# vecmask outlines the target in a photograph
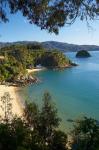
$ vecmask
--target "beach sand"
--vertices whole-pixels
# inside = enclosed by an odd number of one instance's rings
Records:
[[[28,74],[35,72],[41,71],[46,69],[43,67],[41,68],[29,69],[27,69]]]
[[[4,96],[4,93],[7,92],[11,95],[10,96],[12,99],[11,104],[12,102],[12,111],[13,115],[18,115],[16,116],[20,117],[24,114],[23,113],[24,106],[22,98],[19,94],[19,93],[21,89],[21,88],[13,86],[1,85],[0,86],[0,116],[3,117],[4,116],[4,112],[2,111],[1,104],[2,104],[1,101],[1,97]],[[46,68],[39,68],[35,69],[27,69],[28,73],[29,74],[33,72],[36,72],[44,70]]]
[[[5,92],[9,92],[10,96],[12,99],[11,104],[12,102],[12,111],[13,115],[18,115],[16,116],[21,117],[23,115],[23,111],[24,105],[22,104],[21,97],[19,95],[19,90],[22,90],[20,88],[12,86],[0,85],[0,105],[1,107],[2,102],[1,104],[1,98],[4,94]],[[4,115],[4,113],[1,108],[0,106],[0,115],[2,118]]]

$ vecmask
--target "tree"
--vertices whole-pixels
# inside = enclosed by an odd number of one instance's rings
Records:
[[[41,62],[42,66],[44,66],[48,68],[64,68],[68,66],[72,66],[72,64],[71,60],[67,57],[61,52],[58,51],[58,50],[54,50],[50,52],[45,52],[43,56],[41,58]]]
[[[31,103],[26,102],[25,104],[24,117],[25,117],[27,122],[28,122],[28,125],[32,128],[34,129],[32,130],[37,130],[38,126],[39,121],[38,123],[39,119],[39,111],[38,107],[35,103],[31,102]]]
[[[4,121],[8,122],[9,120],[10,118],[11,120],[12,114],[12,102],[11,104],[12,98],[11,99],[10,95],[7,91],[6,93],[5,91],[4,96],[1,97],[1,101],[2,105],[1,103],[1,108],[4,113]]]
[[[60,119],[57,115],[57,110],[52,102],[52,99],[49,93],[47,92],[45,92],[43,98],[43,104],[41,110],[38,108],[38,104],[37,106],[36,104],[32,102],[30,103],[26,103],[24,113],[24,115],[27,121],[31,128],[32,126],[33,128],[34,131],[35,129],[39,131],[42,137],[46,138],[47,137],[51,135],[54,129],[55,130],[59,125]]]
[[[43,98],[43,104],[41,109],[38,109],[38,106],[34,103],[27,103],[25,109],[25,117],[27,122],[29,126],[32,130],[32,136],[36,135],[35,137],[40,140],[39,142],[42,147],[43,145],[46,149],[46,145],[47,147],[51,145],[52,145],[52,141],[54,145],[53,139],[54,140],[55,138],[56,128],[58,128],[60,121],[60,119],[57,114],[57,110],[52,102],[52,99],[49,93],[47,92],[45,92]],[[46,144],[47,142],[47,146]]]
[[[35,24],[41,28],[42,29],[46,29],[50,32],[53,32],[57,34],[60,27],[62,27],[66,24],[72,24],[77,19],[75,18],[80,18],[81,20],[85,20],[84,19],[88,21],[88,19],[92,20],[98,17],[99,15],[99,0],[0,0],[0,19],[1,23],[2,21],[4,22],[8,21],[8,16],[7,18],[8,10],[10,10],[10,13],[13,14],[19,11],[21,12],[23,16],[27,18],[31,24]]]
[[[0,150],[24,150],[57,150],[58,148],[61,150],[66,150],[65,146],[67,137],[65,133],[59,130],[57,130],[57,128],[59,124],[59,120],[60,120],[57,115],[57,111],[55,107],[51,102],[51,97],[49,93],[47,91],[44,95],[43,100],[43,105],[41,109],[40,109],[37,107],[39,106],[34,103],[27,103],[26,106],[25,114],[25,118],[12,117],[14,118],[10,119],[10,121],[8,116],[8,120],[6,123],[0,121]]]
[[[29,129],[25,121],[26,120],[21,119],[23,118],[13,117],[13,119],[11,121],[10,125],[10,129],[12,132],[11,137],[12,135],[13,141],[12,139],[13,143],[10,145],[13,145],[13,149],[20,150],[20,149],[25,150],[30,150],[31,138],[31,132],[30,127]]]
[[[66,150],[67,136],[65,133],[59,130],[55,131],[54,132],[52,142],[50,146],[51,146],[51,150]]]
[[[74,127],[75,127],[73,132],[71,133],[73,133],[74,141],[73,147],[75,147],[75,150],[98,150],[99,148],[99,122],[97,120],[90,118],[84,117],[83,119],[78,121]]]
[[[20,118],[18,118],[14,117],[13,119],[9,121],[5,124],[6,123],[1,123],[0,121],[0,150],[32,150],[30,149],[31,139],[31,133],[30,129],[26,126],[25,122]]]
[[[53,134],[55,129],[58,128],[60,121],[60,119],[57,115],[57,110],[53,104],[52,101],[51,95],[47,92],[45,92],[43,98],[43,104],[40,115],[40,128],[39,128],[41,136],[44,138],[47,143],[50,143],[52,139]]]

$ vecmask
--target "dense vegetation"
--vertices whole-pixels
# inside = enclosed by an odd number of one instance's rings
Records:
[[[51,51],[45,50],[43,49],[41,45],[37,44],[38,45],[28,44],[26,45],[13,45],[6,47],[0,49],[0,55],[3,56],[4,56],[4,60],[0,60],[0,81],[4,81],[4,80],[8,81],[13,80],[17,78],[19,77],[17,76],[25,75],[26,73],[26,69],[35,67],[40,64],[41,65],[44,67],[49,68],[64,68],[68,66],[73,65],[72,63],[63,53],[56,50]]]
[[[32,102],[30,103],[26,103],[24,111],[24,116],[23,118],[19,118],[12,115],[11,110],[11,99],[9,93],[5,93],[3,97],[1,98],[3,107],[7,104],[8,104],[6,108],[7,109],[3,109],[5,116],[0,122],[0,150],[68,150],[68,143],[67,138],[67,134],[59,129],[60,119],[57,114],[57,108],[56,110],[54,103],[53,105],[52,99],[49,93],[45,92],[43,98],[43,102],[42,107],[39,108],[38,105]],[[99,122],[91,118],[84,117],[82,120],[77,120],[79,121],[74,122],[75,126],[73,131],[72,131],[71,135],[73,139],[70,146],[72,150],[98,150],[99,148]]]
[[[74,131],[72,132],[74,137],[73,140],[74,138],[74,142],[73,147],[77,148],[75,149],[78,150],[99,150],[99,121],[96,120],[91,118],[84,117],[81,121],[80,119],[78,122],[77,121],[74,127]]]
[[[76,57],[83,57],[81,58],[86,57],[91,57],[91,56],[89,52],[85,50],[82,50],[77,52]]]
[[[57,130],[58,127],[60,122],[60,118],[57,115],[57,110],[52,102],[50,94],[46,92],[43,97],[43,102],[41,110],[36,103],[26,103],[24,113],[24,117],[23,119],[15,117],[13,118],[11,113],[9,113],[9,107],[8,109],[4,109],[5,118],[0,122],[0,150],[24,150],[57,150],[58,146],[61,150],[65,150],[65,146],[67,137],[65,133],[59,130]],[[2,97],[2,101],[4,98],[5,102],[4,104],[3,102],[3,106],[7,104],[11,104],[10,99],[11,99],[9,94],[6,94]]]

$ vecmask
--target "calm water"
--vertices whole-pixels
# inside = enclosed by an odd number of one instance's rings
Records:
[[[52,70],[42,71],[36,74],[42,81],[42,83],[29,86],[30,87],[25,87],[24,90],[25,98],[28,99],[28,98],[38,103],[39,104],[41,104],[41,96],[43,95],[44,91],[49,91],[51,94],[58,110],[59,115],[62,119],[61,128],[66,130],[71,128],[71,123],[67,122],[67,119],[77,119],[83,116],[84,115],[92,117],[99,119],[99,52],[91,52],[92,57],[88,58],[75,58],[75,53],[67,53],[66,55],[70,57],[72,61],[76,62],[79,66],[71,68],[66,69],[62,71],[50,71]]]

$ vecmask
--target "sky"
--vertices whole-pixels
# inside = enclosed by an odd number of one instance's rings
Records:
[[[30,24],[26,18],[21,15],[21,13],[17,13],[17,14],[9,16],[9,22],[7,23],[0,23],[0,42],[6,42],[23,41],[36,41],[40,42],[49,41],[56,41],[69,43],[83,45],[81,44],[95,45],[99,45],[99,21],[96,21],[90,22],[90,26],[91,26],[89,29],[86,23],[78,20],[71,26],[66,26],[60,29],[58,36],[53,33],[48,33],[48,31],[44,30],[42,30],[38,27],[36,25]]]

